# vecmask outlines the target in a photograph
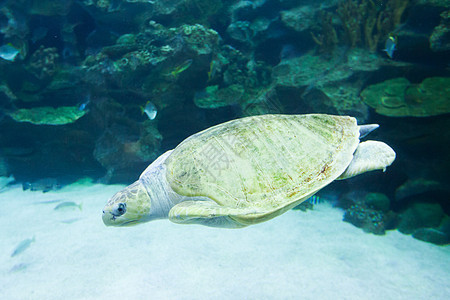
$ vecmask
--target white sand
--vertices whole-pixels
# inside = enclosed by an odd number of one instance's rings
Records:
[[[382,236],[367,234],[347,223],[341,221],[343,212],[322,203],[309,212],[291,211],[269,222],[239,230],[216,229],[193,225],[185,226],[162,220],[127,228],[104,227],[101,218],[101,210],[106,200],[123,186],[86,185],[71,185],[59,191],[46,193],[24,191],[17,187],[0,193],[0,299],[228,299],[450,299],[450,246],[440,247],[422,242],[394,231]],[[83,210],[54,211],[55,204],[33,204],[34,202],[61,199],[83,203]],[[33,236],[37,239],[28,249],[14,257],[9,256],[20,242]],[[74,218],[82,218],[69,225],[60,221]]]

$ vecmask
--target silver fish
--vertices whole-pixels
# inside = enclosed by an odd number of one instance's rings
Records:
[[[19,50],[10,43],[7,44],[2,46],[0,46],[0,57],[5,60],[10,61],[14,61],[17,56],[20,52]]]
[[[22,271],[26,269],[29,265],[24,263],[20,263],[15,265],[9,270],[9,273],[14,273]]]
[[[70,218],[72,219],[68,219],[60,221],[62,223],[67,224],[71,224],[80,220],[82,219],[80,218]]]
[[[54,209],[55,210],[68,210],[78,208],[81,212],[82,208],[82,204],[78,204],[74,202],[68,201],[70,202],[64,202],[57,205]]]
[[[34,241],[35,243],[35,237],[33,236],[34,237],[30,239],[30,238],[24,240],[18,244],[13,252],[12,251],[11,257],[13,257],[20,254],[26,250]]]
[[[148,101],[147,102],[145,106],[146,107],[141,108],[142,112],[146,114],[150,120],[154,120],[156,117],[157,113],[157,109],[155,105],[152,102]]]

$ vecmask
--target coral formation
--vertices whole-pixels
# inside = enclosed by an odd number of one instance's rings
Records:
[[[444,212],[440,205],[436,203],[421,203],[419,202],[414,204],[399,215],[400,220],[398,226],[398,230],[406,234],[410,234],[414,233],[417,229],[424,228],[435,228],[439,226],[444,217]]]
[[[57,71],[59,55],[57,49],[52,47],[50,48],[45,48],[42,44],[39,49],[38,49],[31,55],[29,65],[29,69],[37,78],[41,79],[45,79],[51,77]]]
[[[77,107],[62,106],[57,108],[49,107],[39,107],[27,109],[19,109],[16,111],[9,113],[11,118],[18,122],[27,122],[38,125],[62,125],[74,122],[80,118],[85,115],[86,111],[81,110]]]
[[[431,77],[424,80],[419,84],[412,84],[405,78],[397,78],[388,80],[381,83],[372,85],[368,87],[361,92],[361,96],[364,102],[376,110],[376,112],[383,115],[397,117],[408,116],[423,117],[444,114],[450,112],[450,77]]]
[[[390,0],[382,1],[381,5],[369,0],[347,0],[341,2],[338,6],[337,12],[339,16],[346,34],[347,40],[351,47],[364,46],[372,51],[376,50],[380,40],[387,37],[400,23],[403,14],[410,0]]]
[[[389,198],[385,194],[379,193],[368,193],[361,195],[357,192],[345,194],[339,198],[339,206],[345,209],[343,220],[352,224],[362,229],[366,232],[375,233],[373,234],[384,235],[386,230],[394,229],[397,221],[397,215],[391,210]]]
[[[346,210],[343,220],[363,229],[366,232],[375,233],[373,234],[381,235],[385,234],[384,215],[380,212],[376,210],[365,207],[361,205],[355,204]]]
[[[439,26],[435,27],[429,39],[430,44],[430,48],[435,52],[450,51],[450,10],[447,10],[441,13],[441,22]]]
[[[337,33],[333,24],[333,14],[326,12],[320,12],[320,20],[321,18],[320,27],[321,27],[319,35],[314,34],[311,30],[311,35],[314,42],[319,46],[320,52],[324,53],[328,53],[332,52],[335,48],[339,41],[338,38]]]

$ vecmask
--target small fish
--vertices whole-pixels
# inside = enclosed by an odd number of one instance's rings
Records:
[[[312,204],[316,205],[320,203],[321,202],[321,198],[318,196],[314,195],[312,196],[305,201],[307,201]]]
[[[83,111],[87,109],[87,107],[90,103],[91,99],[90,100],[90,95],[87,95],[86,100],[79,105],[78,109],[79,111]]]
[[[33,238],[26,239],[19,243],[16,247],[14,251],[12,252],[11,257],[13,257],[20,254],[26,250],[31,244],[31,243],[35,242],[35,238],[33,235]]]
[[[10,43],[7,44],[2,46],[0,46],[0,58],[1,58],[8,61],[14,61],[17,56],[20,52],[20,50],[15,47]]]
[[[391,35],[389,35],[385,43],[385,49],[382,50],[385,51],[389,58],[393,58],[394,51],[397,50],[396,47],[397,43],[397,39],[395,36]]]
[[[145,113],[148,117],[150,120],[154,120],[156,117],[157,113],[157,109],[155,105],[152,102],[148,101],[147,102],[145,106],[146,107],[141,107],[142,114]]]
[[[82,219],[80,218],[73,218],[69,219],[63,220],[60,222],[66,224],[71,224],[80,220]]]
[[[208,81],[210,81],[214,78],[218,68],[218,62],[216,60],[212,60],[210,64],[210,68],[208,72]]]
[[[64,202],[57,205],[54,209],[55,210],[71,210],[77,208],[81,211],[82,209],[82,204],[78,204],[74,202],[68,201],[69,202]]]
[[[15,265],[9,270],[9,273],[14,273],[22,271],[26,269],[29,265],[24,263],[20,263]]]
[[[55,178],[44,178],[36,181],[32,183],[28,182],[24,182],[22,185],[24,191],[26,190],[37,191],[41,190],[44,193],[54,190],[56,190],[61,189],[61,185],[59,184]]]
[[[181,73],[186,70],[190,67],[193,61],[192,59],[187,59],[187,60],[183,62],[183,63],[176,67],[172,71],[165,75],[167,76],[171,76],[176,77]]]

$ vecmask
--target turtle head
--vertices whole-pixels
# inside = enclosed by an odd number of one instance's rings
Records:
[[[102,217],[103,221],[106,226],[129,226],[137,224],[141,222],[145,222],[150,210],[151,203],[150,198],[145,188],[140,181],[136,181],[110,198],[104,208]]]

